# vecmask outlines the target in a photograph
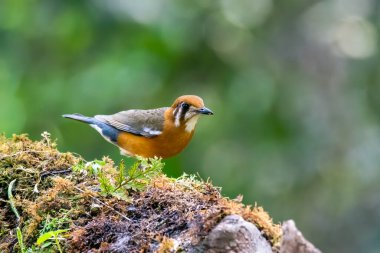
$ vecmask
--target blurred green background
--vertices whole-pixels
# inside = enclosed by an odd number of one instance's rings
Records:
[[[48,0],[2,0],[0,4],[0,130],[9,136],[13,133],[29,133],[33,139],[38,139],[43,131],[49,131],[58,141],[60,150],[77,152],[89,160],[107,155],[118,161],[122,158],[116,148],[106,142],[91,128],[83,124],[61,118],[61,114],[78,112],[86,115],[111,114],[124,109],[169,106],[178,95],[195,94],[203,97],[207,106],[215,112],[214,116],[201,118],[194,137],[188,148],[177,157],[167,160],[166,173],[176,177],[184,172],[197,173],[223,188],[223,194],[233,198],[242,193],[246,203],[262,205],[278,222],[292,217],[308,239],[325,252],[380,252],[380,61],[379,54],[380,2],[375,0],[286,1],[264,0],[217,1],[125,0],[58,1]]]

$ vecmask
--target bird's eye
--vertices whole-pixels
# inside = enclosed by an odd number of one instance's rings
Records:
[[[181,106],[185,111],[189,109],[190,105],[186,103],[182,103]]]

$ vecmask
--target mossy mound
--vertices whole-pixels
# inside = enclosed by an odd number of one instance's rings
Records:
[[[231,200],[221,196],[220,191],[209,182],[205,182],[193,176],[184,175],[176,179],[165,176],[161,171],[162,163],[158,159],[148,160],[139,159],[133,168],[126,170],[122,164],[116,167],[110,159],[104,157],[102,161],[86,162],[81,157],[68,153],[60,153],[56,148],[56,144],[50,140],[49,135],[45,133],[40,141],[33,142],[26,135],[14,136],[9,139],[0,135],[0,223],[2,224],[0,232],[0,252],[9,252],[14,250],[36,252],[62,251],[67,252],[190,252],[224,216],[231,214],[237,214],[256,225],[273,246],[278,246],[281,238],[281,226],[274,224],[268,214],[260,207],[245,206],[238,200]],[[15,235],[18,227],[23,237]],[[10,182],[16,179],[15,185],[10,188]]]

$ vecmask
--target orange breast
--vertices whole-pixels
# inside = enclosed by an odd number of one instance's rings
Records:
[[[134,135],[127,132],[123,132],[118,136],[117,141],[119,147],[126,151],[126,153],[132,156],[152,157],[156,156],[158,157],[167,158],[175,155],[181,152],[187,145],[191,139],[193,135],[193,131],[189,133],[186,131],[184,126],[176,127],[173,122],[172,118],[172,113],[168,110],[165,114],[165,119],[166,117],[164,128],[161,134],[155,137],[149,138],[141,136]]]

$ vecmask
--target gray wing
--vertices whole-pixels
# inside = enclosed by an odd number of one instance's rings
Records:
[[[153,137],[158,135],[162,132],[164,124],[164,112],[169,108],[167,107],[163,108],[154,109],[146,110],[130,110],[122,111],[118,113],[111,115],[96,115],[94,118],[110,125],[122,131],[125,131],[137,135],[148,137]]]

